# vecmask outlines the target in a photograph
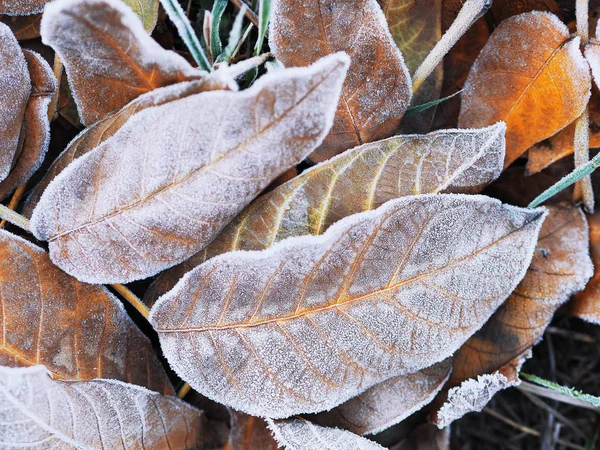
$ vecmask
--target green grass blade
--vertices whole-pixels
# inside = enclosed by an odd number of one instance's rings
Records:
[[[247,7],[243,6],[236,17],[229,36],[228,43],[226,47],[223,51],[216,59],[217,63],[224,61],[229,62],[233,55],[240,41],[241,37],[246,34],[246,30],[252,25],[250,23],[242,35],[242,26],[246,8]]]
[[[210,40],[210,48],[213,60],[216,60],[217,56],[220,55],[223,50],[221,41],[220,36],[220,26],[222,17],[226,7],[228,3],[228,0],[215,0],[212,11],[211,31]]]
[[[271,13],[271,8],[272,0],[259,0],[259,21],[258,38],[255,45],[254,52],[254,56],[259,55],[262,49],[264,43],[264,39],[266,35]]]
[[[463,91],[459,91],[455,93],[448,96],[419,105],[415,106],[411,108],[407,109],[403,117],[410,117],[440,104],[448,100],[461,93]]]
[[[565,395],[582,400],[600,410],[600,398],[589,394],[584,393],[573,388],[560,385],[556,383],[539,377],[535,375],[531,375],[520,371],[519,376],[529,381],[548,388]]]

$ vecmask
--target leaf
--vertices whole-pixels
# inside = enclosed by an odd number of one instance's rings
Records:
[[[34,39],[40,36],[40,28],[41,14],[35,14],[37,15],[19,16],[0,15],[0,21],[4,23],[10,27],[17,40],[21,41],[22,40]]]
[[[47,448],[52,447],[58,448],[99,449],[133,448],[148,449],[176,448],[181,449],[206,448],[214,438],[213,431],[203,413],[174,397],[164,396],[144,388],[113,380],[99,380],[71,382],[52,380],[44,366],[36,366],[24,369],[0,367],[0,400],[3,406],[0,416],[0,438],[7,447]]]
[[[278,444],[287,450],[339,450],[343,449],[370,450],[382,450],[385,448],[376,443],[347,431],[334,428],[321,427],[301,418],[296,419],[276,420],[266,419],[269,427],[273,433]]]
[[[423,424],[418,427],[405,439],[390,448],[390,450],[450,450],[450,428],[448,427],[441,430],[435,426],[430,424]]]
[[[154,305],[148,318],[159,334],[162,349],[174,370],[197,391],[216,401],[250,414],[275,418],[330,409],[390,377],[416,372],[450,356],[469,336],[481,326],[518,283],[528,266],[545,212],[505,206],[488,197],[456,195],[420,195],[391,200],[376,210],[357,214],[337,222],[321,236],[303,236],[287,239],[262,252],[232,252],[213,258],[190,272]]]
[[[588,216],[589,228],[589,241],[591,257],[595,269],[592,277],[583,291],[575,295],[568,305],[570,314],[593,323],[600,324],[600,293],[599,289],[600,285],[600,214],[598,212]]]
[[[157,22],[159,6],[159,0],[120,0],[131,8],[141,21],[146,32],[151,34]]]
[[[311,418],[316,423],[323,426],[339,427],[360,435],[374,434],[384,430],[400,422],[426,405],[430,403],[449,378],[452,367],[451,360],[446,360],[412,374],[394,377],[377,384],[366,391],[329,411],[322,412]]]
[[[411,80],[401,54],[390,35],[385,18],[376,0],[274,0],[269,35],[269,44],[276,57],[286,66],[305,66],[328,54],[338,51],[346,51],[352,59],[332,130],[321,147],[310,158],[322,161],[355,146],[391,136],[397,129],[403,114],[411,100]]]
[[[90,152],[113,135],[136,113],[148,108],[160,105],[206,91],[217,90],[238,90],[234,80],[227,76],[227,72],[216,71],[199,80],[195,80],[155,89],[139,96],[117,112],[93,124],[78,135],[59,156],[53,163],[37,186],[33,189],[26,201],[23,211],[24,215],[29,218],[43,193],[52,180],[72,162],[79,157]]]
[[[130,9],[117,0],[57,0],[50,3],[45,9],[41,24],[42,41],[53,48],[59,56],[65,67],[76,104],[83,124],[87,125],[97,121],[116,111],[140,95],[156,88],[204,76],[204,72],[193,68],[180,56],[173,52],[162,49],[145,31],[139,19]]]
[[[167,393],[173,392],[167,377],[153,350],[151,343],[129,318],[120,302],[103,287],[83,284],[56,268],[42,249],[4,230],[0,230],[0,289],[2,304],[2,317],[0,349],[0,365],[21,367],[44,364],[57,378],[87,380],[99,377],[116,379],[145,386],[151,389]]]
[[[231,429],[229,441],[230,450],[253,450],[257,449],[264,450],[277,450],[279,447],[267,425],[264,419],[248,415],[234,410],[230,410],[231,425]]]
[[[77,159],[47,187],[32,215],[31,228],[37,238],[49,241],[50,256],[59,267],[83,281],[94,283],[122,283],[150,276],[188,258],[210,243],[226,224],[230,221],[278,175],[304,158],[320,143],[330,128],[348,63],[346,55],[338,54],[328,57],[308,68],[284,70],[263,76],[251,89],[241,92],[214,91],[191,96],[137,113],[111,138],[89,153]]]
[[[459,349],[454,356],[454,367],[449,385],[454,386],[467,379],[500,371],[510,382],[518,379],[518,368],[534,345],[540,341],[556,310],[574,294],[584,288],[594,269],[589,256],[588,233],[587,221],[580,209],[566,204],[549,207],[549,215],[542,226],[533,258],[525,276],[515,290],[484,326]]]
[[[0,182],[6,178],[12,166],[15,155],[18,148],[21,127],[31,87],[25,58],[17,41],[8,26],[0,23]]]
[[[589,69],[579,49],[580,41],[578,37],[569,40],[568,28],[550,13],[531,12],[512,17],[502,22],[492,35],[471,69],[463,91],[459,123],[459,127],[480,127],[502,120],[507,124],[507,149],[505,166],[509,165],[531,146],[551,136],[572,122],[583,112],[590,96],[590,80]]]
[[[0,14],[4,14],[12,16],[21,16],[41,13],[44,9],[44,5],[53,0],[3,0],[0,4]]]
[[[164,272],[145,294],[144,301],[150,306],[161,295],[170,290],[185,273],[212,257],[232,250],[262,250],[287,237],[308,234],[321,234],[334,222],[351,214],[376,208],[392,199],[409,195],[443,192],[463,192],[476,193],[500,174],[504,157],[504,124],[497,124],[488,128],[476,130],[443,130],[424,135],[399,136],[357,147],[306,171],[291,181],[262,196],[245,209],[208,247],[185,262]]]
[[[9,174],[0,184],[0,199],[4,199],[15,189],[26,182],[40,166],[48,149],[50,137],[50,122],[48,116],[48,107],[52,98],[56,94],[57,82],[52,70],[46,61],[38,54],[32,51],[23,49],[23,53],[28,66],[28,70],[31,83],[31,93],[25,109],[24,120],[21,128],[20,151]]]

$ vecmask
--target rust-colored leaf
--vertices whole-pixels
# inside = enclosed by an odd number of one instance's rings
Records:
[[[504,157],[504,124],[498,124],[480,130],[442,130],[425,135],[399,136],[354,148],[335,158],[312,168],[301,175],[257,199],[232,221],[208,247],[185,262],[162,273],[143,298],[149,306],[161,295],[170,290],[185,273],[212,257],[228,251],[241,250],[262,250],[287,237],[308,234],[321,234],[333,223],[351,214],[376,208],[391,199],[409,195],[445,192],[478,192],[500,174]]]
[[[346,51],[351,58],[351,65],[342,93],[333,128],[321,147],[310,158],[320,162],[355,146],[391,136],[397,129],[403,114],[411,101],[411,80],[401,54],[390,35],[385,18],[376,0],[274,0],[269,37],[270,47],[285,66],[305,66],[328,54],[339,51]]]
[[[48,185],[32,215],[31,228],[37,238],[49,241],[50,256],[59,267],[83,281],[95,283],[120,283],[148,277],[188,258],[208,245],[221,230],[277,176],[306,157],[321,142],[331,127],[341,88],[349,63],[347,56],[340,53],[326,57],[309,67],[279,70],[261,77],[251,88],[241,92],[216,91],[201,93],[138,112],[108,140],[75,161]]]
[[[23,49],[23,53],[27,63],[31,85],[30,97],[25,110],[23,123],[21,127],[20,149],[9,175],[0,183],[0,200],[5,198],[15,189],[27,181],[40,166],[47,151],[50,137],[50,122],[48,116],[48,106],[57,89],[57,82],[52,70],[46,61],[38,54],[32,51]]]
[[[114,380],[72,381],[53,380],[43,365],[22,369],[0,367],[0,401],[3,407],[0,413],[0,435],[4,448],[113,449],[144,449],[148,450],[216,448],[220,444],[214,430],[202,412],[174,397],[164,396],[141,387]]]
[[[2,0],[0,3],[0,14],[6,14],[12,16],[24,16],[41,13],[46,3],[48,3],[53,0]]]
[[[140,95],[156,88],[204,76],[204,72],[194,68],[183,58],[172,51],[164,50],[146,33],[140,20],[130,8],[116,0],[57,0],[46,6],[41,25],[42,41],[56,51],[65,67],[82,122],[86,125],[93,123],[118,110]]]
[[[42,14],[34,14],[36,15],[20,16],[16,16],[0,15],[0,21],[4,23],[10,27],[17,40],[26,40],[36,38],[40,36],[40,25]]]
[[[17,41],[8,26],[0,22],[0,181],[4,180],[8,175],[19,147],[19,141],[25,110],[30,94],[31,87],[26,60]]]
[[[452,369],[451,360],[445,360],[430,367],[411,374],[391,378],[374,386],[357,396],[331,410],[318,414],[310,419],[321,426],[339,427],[360,435],[377,433],[400,422],[432,401],[447,380]]]
[[[163,350],[173,369],[198,392],[228,406],[255,415],[278,418],[330,409],[390,377],[413,373],[448,357],[489,318],[522,278],[531,258],[545,211],[515,208],[483,196],[441,194],[412,196],[389,201],[375,210],[356,214],[335,223],[321,236],[303,236],[287,239],[264,251],[227,253],[211,259],[190,272],[154,305],[148,318],[158,332]]]
[[[231,430],[229,440],[228,450],[276,450],[280,448],[274,438],[271,431],[267,428],[267,422],[261,418],[248,415],[234,410],[230,410]]]
[[[57,378],[87,380],[101,377],[122,380],[166,393],[173,392],[167,377],[153,350],[151,343],[129,318],[120,302],[103,287],[83,284],[58,269],[42,249],[8,232],[0,230],[0,298],[2,305],[0,332],[0,364],[5,366],[22,367],[44,364]]]
[[[538,12],[531,12],[512,17],[502,22],[492,35],[471,69],[463,92],[459,123],[460,127],[480,127],[502,120],[507,124],[507,148],[505,165],[509,165],[531,146],[551,136],[575,120],[583,111],[590,97],[591,82],[588,66],[579,49],[580,41],[578,37],[570,39],[567,27],[553,14]]]
[[[217,71],[199,80],[190,81],[155,89],[136,98],[119,111],[93,124],[77,136],[59,156],[45,174],[43,178],[33,190],[28,197],[22,213],[29,218],[46,188],[55,177],[77,158],[91,151],[116,133],[134,114],[150,107],[157,106],[203,92],[214,90],[237,90],[237,84],[224,73]]]

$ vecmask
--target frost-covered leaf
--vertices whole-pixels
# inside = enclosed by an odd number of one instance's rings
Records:
[[[230,410],[231,429],[228,444],[231,450],[276,450],[280,448],[275,440],[264,419],[248,415],[234,410]]]
[[[406,439],[404,439],[390,448],[390,450],[450,450],[450,428],[448,427],[441,430],[431,424],[423,424],[415,429]]]
[[[500,371],[510,382],[518,379],[518,368],[535,344],[539,341],[557,309],[575,293],[583,289],[593,272],[592,262],[589,257],[588,228],[586,218],[579,208],[566,204],[549,207],[549,215],[542,226],[533,259],[524,278],[511,295],[492,316],[489,321],[456,352],[453,359],[454,367],[449,385],[454,387],[467,379]]]
[[[216,91],[194,95],[137,113],[109,139],[68,166],[46,189],[32,215],[31,228],[36,237],[49,241],[50,256],[59,267],[83,281],[95,283],[119,283],[147,277],[188,258],[210,243],[219,232],[278,175],[304,158],[321,143],[331,126],[348,64],[348,57],[340,53],[325,58],[308,68],[286,69],[262,76],[250,89],[240,92]]]
[[[0,14],[6,14],[12,16],[22,16],[41,13],[45,4],[53,0],[2,0],[0,3]]]
[[[273,0],[273,5],[269,36],[269,43],[273,52],[285,66],[305,66],[328,54],[338,51],[346,51],[351,58],[350,70],[344,85],[333,128],[323,144],[310,158],[321,161],[355,146],[388,137],[394,134],[411,99],[411,79],[402,57],[389,32],[385,18],[376,0]]]
[[[589,99],[591,84],[588,66],[580,50],[580,41],[578,37],[570,39],[567,27],[554,15],[541,12],[532,12],[509,18],[499,25],[478,57],[469,74],[462,96],[459,127],[480,127],[502,120],[507,124],[507,147],[505,164],[509,165],[532,145],[551,136],[575,120],[583,111]]]
[[[0,22],[0,181],[4,180],[8,175],[18,148],[21,129],[26,107],[30,94],[31,87],[26,60],[17,41],[8,26]]]
[[[118,379],[167,393],[173,392],[167,377],[155,354],[151,343],[129,318],[120,302],[103,287],[84,284],[67,275],[52,264],[47,253],[40,248],[4,230],[0,230],[0,298],[2,305],[0,332],[0,364],[6,366],[29,366],[43,363],[57,378],[87,380],[100,377]]]
[[[121,0],[127,5],[132,8],[132,9],[140,19],[147,33],[151,33],[155,26],[158,18],[159,0]]]
[[[237,90],[237,85],[233,79],[228,76],[226,72],[216,71],[199,80],[195,80],[155,89],[140,96],[129,103],[119,111],[95,123],[80,133],[59,156],[45,174],[43,178],[33,190],[28,197],[22,213],[27,217],[31,217],[33,210],[49,183],[72,162],[77,158],[91,151],[112,136],[136,113],[147,108],[160,105],[206,91],[219,90]]]
[[[52,70],[46,61],[38,54],[32,51],[23,49],[23,53],[27,63],[31,86],[30,97],[25,110],[20,139],[19,152],[9,174],[0,184],[0,200],[6,198],[13,190],[27,181],[40,166],[47,151],[50,137],[50,122],[48,116],[48,106],[57,89],[57,82]]]
[[[355,214],[334,224],[321,236],[304,236],[287,239],[264,251],[229,253],[213,258],[190,272],[153,306],[149,319],[158,332],[164,353],[175,371],[197,391],[217,401],[250,414],[275,418],[330,409],[392,376],[413,373],[448,357],[489,318],[522,278],[531,259],[545,210],[529,210],[508,206],[487,197],[443,194],[406,197],[389,201],[376,210]]]
[[[219,444],[215,427],[211,426],[202,412],[174,397],[164,396],[141,387],[114,380],[98,379],[91,381],[54,381],[43,366],[34,366],[27,369],[0,367],[0,440],[5,448],[115,449],[181,449],[214,448]]]
[[[286,450],[384,450],[384,448],[375,442],[359,436],[348,431],[334,428],[323,427],[312,423],[302,418],[279,420],[267,419],[268,425],[280,447]]]
[[[87,125],[97,121],[122,107],[141,94],[160,87],[204,76],[204,72],[194,68],[182,57],[171,51],[165,50],[146,33],[140,20],[131,9],[118,0],[56,0],[46,6],[41,24],[41,34],[43,42],[55,50],[64,64],[82,122]]]
[[[452,367],[451,360],[445,360],[430,367],[411,374],[393,377],[370,388],[366,391],[329,411],[320,413],[310,419],[321,426],[339,427],[360,435],[377,433],[400,422],[432,401],[449,377]]]
[[[287,237],[308,234],[321,234],[334,222],[351,214],[376,208],[391,199],[409,195],[445,192],[463,192],[476,193],[501,173],[504,156],[504,123],[476,130],[443,130],[424,135],[399,136],[357,147],[306,171],[294,179],[259,198],[246,208],[208,247],[185,262],[164,272],[147,292],[144,299],[149,306],[161,295],[168,291],[185,273],[211,257],[233,250],[262,250]]]
[[[448,426],[454,421],[462,417],[468,413],[481,411],[494,395],[501,390],[520,384],[520,379],[510,380],[500,373],[496,372],[492,374],[479,375],[476,379],[469,379],[461,383],[462,384],[449,390],[448,398],[437,413],[434,422],[440,429]]]
[[[17,40],[26,40],[35,38],[40,36],[40,30],[41,14],[35,14],[37,15],[19,16],[0,15],[0,21],[4,23],[10,27]]]

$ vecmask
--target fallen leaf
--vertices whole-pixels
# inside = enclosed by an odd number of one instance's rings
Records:
[[[570,39],[567,27],[553,14],[539,12],[531,12],[512,17],[502,22],[492,35],[471,69],[463,91],[459,122],[459,127],[481,127],[502,120],[507,123],[506,166],[510,164],[531,146],[553,135],[579,117],[585,108],[590,96],[591,83],[588,66],[579,49],[581,40],[577,37]]]
[[[430,367],[411,374],[394,377],[377,384],[366,391],[329,411],[322,412],[311,418],[312,421],[322,426],[339,427],[360,435],[374,434],[384,430],[398,423],[431,402],[448,379],[452,368],[451,360],[445,360]]]
[[[0,23],[0,182],[7,177],[12,166],[15,155],[19,146],[19,138],[25,110],[30,94],[31,87],[26,60],[17,41],[8,26]]]
[[[48,106],[57,89],[57,82],[52,70],[46,61],[38,54],[32,51],[23,49],[23,53],[27,63],[31,87],[30,95],[25,111],[20,133],[20,149],[9,175],[0,183],[0,200],[5,198],[15,189],[26,182],[40,166],[47,152],[50,138],[50,122],[48,116]]]
[[[42,12],[45,4],[50,2],[52,0],[3,0],[0,3],[0,14],[4,14],[12,16],[25,16],[33,14],[37,14]]]
[[[194,95],[137,113],[111,138],[75,161],[48,185],[32,215],[30,228],[37,238],[48,241],[52,262],[82,281],[94,283],[122,283],[148,277],[188,258],[210,243],[219,232],[278,175],[304,158],[321,143],[331,125],[349,62],[346,55],[338,54],[324,58],[310,67],[281,70],[261,77],[250,89],[240,92],[215,91]]]
[[[390,448],[390,450],[450,450],[450,428],[448,427],[441,430],[435,426],[430,424],[423,424],[418,427],[405,439]]]
[[[333,128],[321,146],[311,155],[311,159],[322,161],[355,146],[391,136],[397,129],[403,114],[410,102],[412,93],[411,79],[401,54],[389,32],[385,18],[376,0],[274,0],[269,35],[269,44],[276,57],[286,66],[305,66],[328,54],[339,51],[346,51],[351,58],[351,65],[343,89]]]
[[[229,440],[229,450],[277,450],[279,447],[267,425],[264,419],[248,415],[234,410],[230,410],[231,430]]]
[[[40,36],[40,28],[41,14],[34,14],[36,15],[20,16],[12,16],[4,15],[0,16],[0,21],[4,23],[10,27],[17,40],[27,40],[36,38]]]
[[[0,367],[0,400],[3,405],[0,415],[2,443],[10,447],[45,448],[49,445],[58,448],[100,449],[133,448],[158,449],[166,448],[181,449],[208,448],[213,442],[215,431],[208,423],[202,412],[173,397],[161,395],[143,388],[118,381],[98,379],[91,381],[54,381],[43,365],[22,369]]]
[[[296,419],[278,420],[267,419],[268,426],[272,431],[277,442],[281,447],[287,450],[339,450],[343,449],[352,450],[384,450],[384,448],[375,442],[359,436],[348,431],[334,428],[321,427],[301,418]]]
[[[140,385],[165,393],[173,393],[172,388],[150,342],[127,315],[121,303],[103,287],[83,284],[56,268],[42,249],[4,230],[0,230],[0,291],[2,295],[2,317],[0,349],[0,364],[6,366],[30,366],[43,363],[57,378],[87,380],[100,377],[117,379]]]
[[[237,84],[224,73],[222,74],[218,71],[212,73],[201,79],[179,83],[150,91],[137,97],[116,113],[108,116],[87,128],[76,137],[52,164],[42,179],[29,195],[23,209],[23,215],[29,218],[43,193],[52,180],[72,162],[79,157],[91,151],[112,136],[136,113],[148,108],[160,105],[206,91],[217,90],[237,90]]]
[[[41,24],[42,41],[54,49],[64,64],[77,107],[83,124],[88,125],[101,119],[118,110],[140,95],[156,88],[188,80],[202,78],[205,73],[192,67],[185,59],[171,51],[165,50],[148,35],[139,19],[131,9],[118,0],[57,0],[50,3],[45,9]]]
[[[157,23],[159,6],[159,0],[121,0],[134,11],[141,21],[147,33],[151,33]]]
[[[190,272],[154,305],[148,318],[159,334],[162,348],[173,369],[197,391],[218,402],[253,415],[277,418],[327,410],[391,377],[413,373],[448,357],[489,318],[526,272],[545,213],[543,209],[527,210],[504,205],[488,197],[443,194],[406,197],[389,201],[376,210],[356,214],[334,224],[321,236],[300,236],[283,241],[264,251],[229,253],[213,258]]]
[[[321,234],[334,222],[351,214],[376,208],[392,199],[409,195],[445,192],[478,192],[501,173],[504,156],[504,124],[497,124],[487,128],[475,130],[443,130],[424,135],[399,136],[357,147],[308,170],[289,182],[262,196],[251,204],[226,227],[207,248],[181,264],[163,272],[147,291],[144,300],[149,307],[162,295],[173,287],[184,274],[213,256],[236,250],[262,250],[287,237],[308,234]]]

